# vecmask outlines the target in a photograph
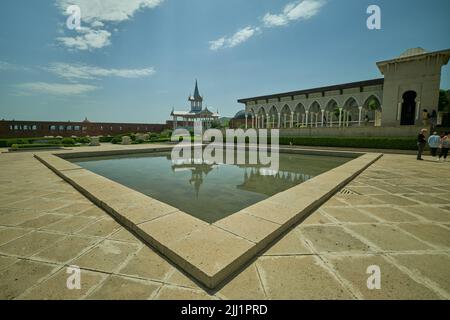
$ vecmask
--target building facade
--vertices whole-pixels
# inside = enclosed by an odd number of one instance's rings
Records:
[[[204,129],[210,128],[213,121],[217,120],[219,116],[218,112],[213,112],[209,111],[207,107],[203,108],[203,98],[199,92],[197,80],[196,79],[195,85],[194,94],[189,96],[188,100],[190,103],[190,111],[178,111],[172,110],[171,115],[173,119],[171,123],[174,130],[178,128],[192,129],[195,122],[201,122]]]
[[[426,114],[438,109],[438,105],[442,66],[447,65],[450,55],[450,49],[434,52],[427,52],[420,47],[408,50],[398,57],[390,60],[381,61],[376,64],[384,78],[370,80],[264,96],[241,99],[237,102],[245,104],[245,126],[255,128],[279,128],[283,129],[304,128],[326,128],[373,127],[401,127],[426,125]]]
[[[109,123],[91,122],[86,119],[81,122],[75,122],[29,121],[0,120],[0,138],[31,137],[60,136],[65,137],[78,136],[76,137],[89,136],[104,136],[131,133],[144,133],[153,132],[158,133],[168,128],[166,124],[132,123]]]

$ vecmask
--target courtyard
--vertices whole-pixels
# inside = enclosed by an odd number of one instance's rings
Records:
[[[208,289],[148,245],[137,235],[131,232],[35,158],[33,152],[6,153],[0,154],[0,200],[0,299],[275,299],[450,299],[450,199],[448,192],[450,185],[450,162],[438,163],[425,156],[426,161],[417,162],[414,155],[386,153],[315,211],[276,239],[254,258],[214,289]],[[81,267],[81,289],[69,290],[66,285],[68,267],[73,265]],[[379,266],[381,273],[381,289],[368,290],[366,269],[374,265]],[[104,144],[99,147],[81,147],[76,151],[128,149],[141,147]],[[49,152],[35,152],[43,156]]]

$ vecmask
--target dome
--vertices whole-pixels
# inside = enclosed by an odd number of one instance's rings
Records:
[[[240,110],[242,111],[237,112],[233,119],[244,119],[245,117],[245,110]]]
[[[402,53],[399,57],[399,58],[403,58],[413,56],[419,55],[427,53],[428,52],[424,49],[420,47],[416,47],[418,48],[411,48]]]

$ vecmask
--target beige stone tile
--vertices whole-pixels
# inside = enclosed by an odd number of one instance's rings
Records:
[[[101,281],[107,276],[106,274],[80,269],[80,289],[69,289],[67,285],[68,278],[73,274],[68,272],[68,268],[64,267],[54,275],[41,283],[19,298],[29,300],[72,300],[83,299],[90,290],[101,283]]]
[[[169,285],[164,285],[154,299],[159,300],[215,300],[215,297],[210,295],[203,291],[180,287],[173,286]]]
[[[394,259],[414,273],[418,273],[427,278],[435,282],[436,284],[450,294],[450,257],[444,254],[399,254],[393,256]]]
[[[173,270],[169,276],[165,281],[168,284],[178,286],[193,288],[198,290],[202,290],[201,288],[190,276],[183,273],[174,267]]]
[[[323,208],[330,207],[335,207],[348,206],[348,204],[347,203],[342,201],[335,197],[332,197],[331,199],[326,202],[322,205]]]
[[[378,300],[383,299],[389,300],[394,299],[435,299],[439,298],[435,293],[424,286],[418,283],[380,256],[354,256],[336,257],[330,256],[329,259],[339,274],[347,280],[355,288],[362,294],[363,299],[374,299]],[[381,275],[381,290],[371,290],[367,288],[367,281],[370,275],[366,272],[368,267],[374,265],[380,267]]]
[[[14,263],[18,261],[18,259],[14,257],[6,256],[0,256],[0,270],[5,268]]]
[[[281,225],[247,214],[245,214],[245,210],[227,217],[213,224],[214,225],[253,242],[258,243],[264,240],[264,244],[273,239],[276,235],[280,233]]]
[[[366,207],[361,209],[362,211],[367,212],[372,215],[376,217],[385,221],[392,222],[404,222],[415,221],[419,220],[415,217],[400,210],[396,208],[390,207]],[[409,210],[409,207],[406,209]]]
[[[41,216],[43,214],[33,211],[24,210],[18,209],[19,210],[13,209],[12,209],[6,213],[0,215],[0,225],[9,226],[18,226],[26,222],[37,218]]]
[[[103,300],[148,300],[161,285],[161,284],[148,281],[112,275],[106,281],[101,284],[101,286],[88,296],[88,299]]]
[[[163,281],[167,277],[168,273],[172,270],[172,267],[166,260],[151,249],[144,245],[138,252],[136,252],[133,256],[119,271],[120,274],[155,280]]]
[[[27,209],[31,209],[37,211],[52,211],[67,205],[67,203],[63,201],[57,200],[53,200],[42,198],[34,198],[26,200],[18,202],[17,202],[13,204],[14,208]]]
[[[57,242],[52,245],[34,255],[33,258],[52,262],[65,263],[75,258],[83,252],[94,245],[98,241],[97,239],[75,236],[69,236]]]
[[[39,215],[38,217],[28,220],[20,224],[19,226],[29,228],[33,228],[38,229],[47,226],[56,222],[66,217],[67,216],[56,214],[42,214],[44,215]]]
[[[417,237],[432,244],[445,248],[450,248],[450,230],[444,228],[437,225],[426,223],[403,223],[398,225],[402,229],[407,231]]]
[[[131,255],[136,252],[138,248],[136,244],[115,241],[105,240],[78,258],[71,262],[72,265],[76,265],[82,268],[107,272],[113,272],[120,268],[122,264],[124,264]]]
[[[291,230],[279,240],[275,241],[269,249],[263,253],[264,256],[277,255],[291,255],[310,254],[311,250],[305,246],[305,245],[301,240],[298,233],[294,230]]]
[[[418,205],[419,203],[415,201],[410,200],[401,196],[395,195],[374,195],[373,197],[382,201],[389,204],[397,206],[405,206]]]
[[[29,229],[25,229],[12,227],[1,227],[0,230],[0,245],[2,245],[10,241],[18,238],[30,232],[30,230]]]
[[[76,215],[86,210],[91,209],[95,207],[95,205],[91,203],[73,203],[63,207],[56,210],[55,211],[55,212],[63,214],[67,214]]]
[[[121,228],[120,224],[117,223],[114,219],[107,217],[104,218],[96,221],[95,222],[95,223],[89,225],[77,232],[77,234],[89,236],[104,237],[106,237]]]
[[[69,234],[75,233],[85,227],[95,222],[95,219],[86,217],[74,216],[69,216],[61,220],[50,225],[43,227],[43,229],[51,231],[55,231],[64,233]]]
[[[431,221],[444,222],[450,222],[450,212],[437,207],[427,206],[423,205],[423,206],[408,207],[404,209],[407,210],[407,211],[420,216]]]
[[[86,210],[79,212],[77,216],[82,217],[100,218],[103,217],[109,217],[108,213],[107,213],[102,209],[98,207],[94,206]]]
[[[279,202],[274,202],[274,196],[268,200],[257,203],[249,207],[245,208],[245,212],[251,215],[282,225],[294,218],[305,206],[309,206],[310,202],[309,199],[305,199],[304,203],[302,206],[298,200],[296,204],[292,204],[292,206],[287,206]]]
[[[331,208],[324,208],[323,210],[329,215],[341,222],[362,223],[367,223],[376,222],[378,221],[374,219],[355,208],[348,207],[346,208],[333,208],[329,207]]]
[[[344,202],[353,206],[359,206],[376,205],[380,205],[386,203],[378,199],[374,198],[374,196],[360,195],[344,195],[340,194],[335,196],[338,199]]]
[[[430,249],[432,248],[425,244],[402,232],[393,226],[378,224],[368,224],[364,225],[349,225],[347,227],[361,236],[367,239],[383,250],[404,251],[417,250]]]
[[[120,230],[119,230],[108,237],[109,239],[113,240],[117,240],[121,241],[137,243],[141,243],[141,240],[136,236],[125,228],[121,227]]]
[[[300,229],[299,229],[301,233],[312,246],[319,252],[333,252],[356,251],[369,251],[370,247],[362,242],[361,241],[345,231],[342,227],[336,226],[306,226]]]
[[[200,228],[210,226],[207,223],[181,212],[176,212],[151,221],[140,224],[136,227],[136,232],[146,240],[150,234],[151,238],[165,245],[178,240],[185,238],[187,235]],[[148,240],[152,243],[151,239]]]
[[[27,289],[37,284],[39,280],[40,280],[52,272],[55,268],[55,266],[38,262],[25,260],[21,260],[16,263],[7,267],[7,268],[0,272],[0,299],[14,299]]]
[[[385,194],[388,192],[374,187],[368,186],[358,186],[350,185],[345,188],[362,195],[374,195]]]
[[[261,258],[257,260],[257,265],[267,295],[269,299],[285,299],[290,300],[315,299],[353,299],[352,295],[325,269],[319,264],[315,257],[309,256],[291,256],[287,257],[273,257]]]
[[[413,200],[419,201],[424,203],[427,204],[449,204],[450,202],[450,196],[449,199],[445,199],[432,196],[428,194],[416,194],[412,195],[410,194],[405,195],[405,196]]]
[[[263,289],[255,264],[252,264],[227,283],[218,291],[218,295],[227,299],[236,300],[261,300],[265,299],[264,289]]]
[[[300,225],[304,226],[305,225],[320,225],[325,224],[332,223],[332,221],[321,213],[322,212],[316,211],[310,215],[303,221],[302,221]]]
[[[61,235],[44,232],[37,231],[25,235],[22,237],[15,240],[11,241],[4,245],[0,246],[0,252],[2,253],[24,257],[27,257],[47,247],[51,244],[63,238],[63,236]]]

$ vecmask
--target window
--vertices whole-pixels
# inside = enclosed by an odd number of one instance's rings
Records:
[[[32,130],[36,131],[37,129],[37,125],[32,125]]]
[[[81,130],[80,129],[80,126],[74,126],[74,130],[77,131]]]
[[[56,131],[56,126],[55,125],[51,125],[50,128],[51,131]]]
[[[68,131],[72,131],[73,130],[73,126],[69,125],[70,126],[67,126],[66,130]]]
[[[13,126],[11,124],[9,127],[10,132],[11,131],[13,130]]]
[[[100,130],[103,131],[103,126],[100,126]]]
[[[59,131],[64,131],[65,130],[65,126],[61,125],[59,127]]]
[[[24,125],[23,128],[23,130],[29,130],[29,126],[28,125]]]

